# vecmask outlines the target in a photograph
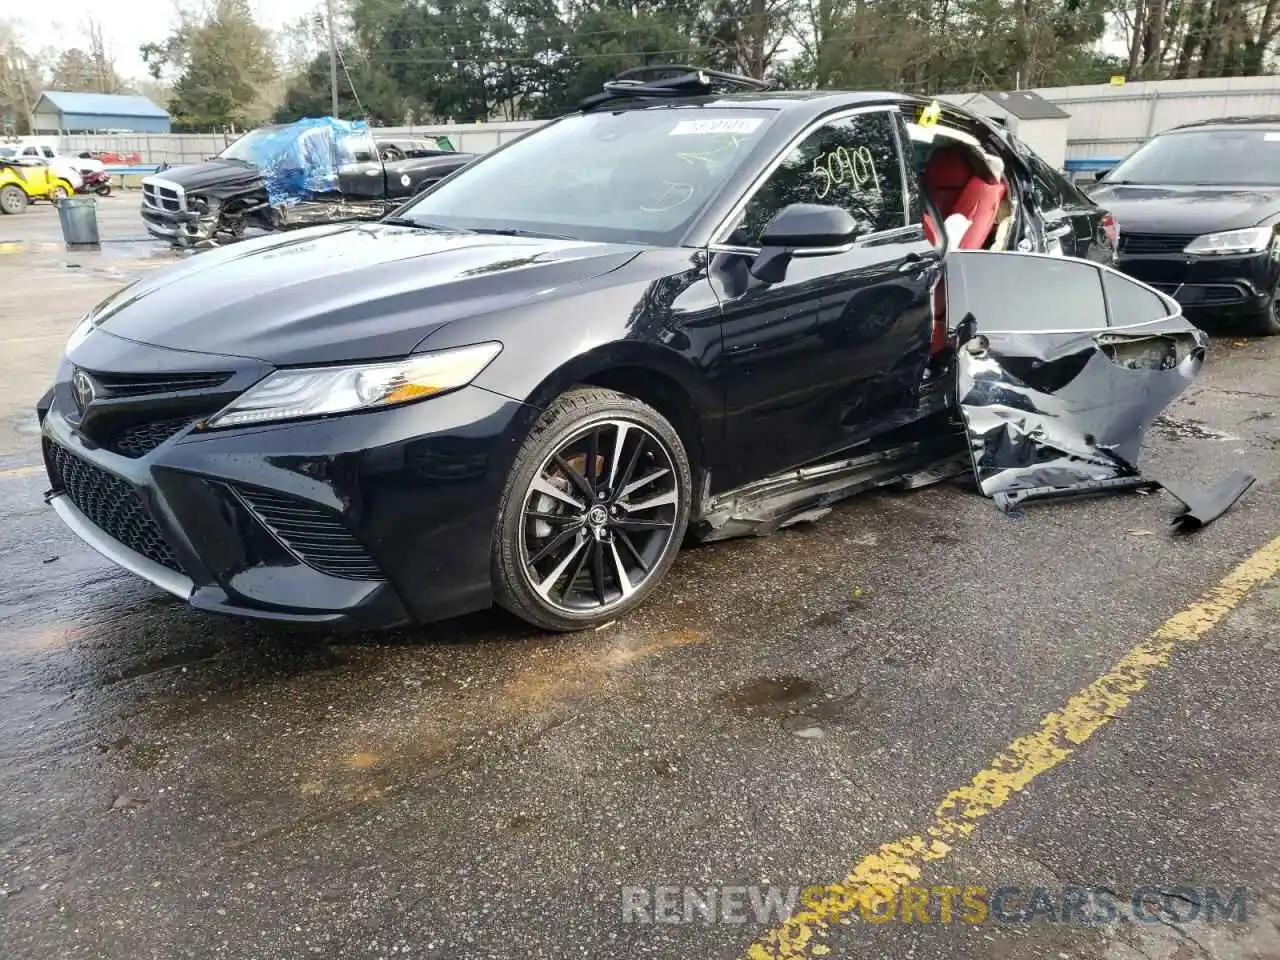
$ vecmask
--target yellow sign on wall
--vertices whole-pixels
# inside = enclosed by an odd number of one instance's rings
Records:
[[[1115,86],[1123,86],[1126,82],[1126,77],[1123,75],[1115,75],[1110,78],[1110,85]]]

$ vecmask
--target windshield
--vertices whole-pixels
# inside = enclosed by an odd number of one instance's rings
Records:
[[[1149,141],[1103,178],[1103,183],[1127,182],[1145,184],[1190,185],[1280,185],[1280,131],[1254,128],[1197,130],[1164,134]]]
[[[252,164],[257,162],[255,157],[259,155],[264,144],[274,136],[278,135],[279,128],[272,128],[268,127],[253,130],[236,140],[220,153],[216,158],[243,162]]]
[[[397,217],[444,228],[514,230],[587,240],[671,243],[682,237],[694,218],[743,161],[776,114],[765,110],[678,107],[571,115],[554,122],[471,165],[398,212]]]

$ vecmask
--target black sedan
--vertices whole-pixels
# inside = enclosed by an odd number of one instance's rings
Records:
[[[1105,176],[1090,195],[1115,213],[1122,227],[1118,262],[1122,270],[1176,297],[1190,317],[1205,325],[1228,324],[1257,335],[1280,335],[1280,117],[1227,119],[1184,125],[1155,136]]]
[[[769,531],[822,513],[834,499],[883,484],[920,485],[963,463],[985,494],[1008,503],[1043,493],[1134,481],[1141,429],[1198,371],[1205,342],[1170,299],[1090,259],[1011,252],[1052,243],[1029,169],[1002,132],[975,118],[892,94],[735,92],[732,78],[695,74],[662,81],[612,83],[599,99],[465,167],[381,223],[320,226],[204,253],[125,288],[83,318],[39,411],[53,509],[84,539],[111,559],[202,609],[271,619],[380,627],[442,618],[498,603],[546,629],[596,626],[638,605],[662,580],[687,534],[706,539]],[[956,153],[920,179],[911,168],[922,126]],[[1100,216],[1079,252],[1106,261],[1110,250]]]

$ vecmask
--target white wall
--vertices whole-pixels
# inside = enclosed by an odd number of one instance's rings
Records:
[[[1055,169],[1061,169],[1067,157],[1070,119],[1058,119],[1018,120],[1014,131],[1017,137],[1025,143],[1039,156]]]
[[[1070,114],[1068,156],[1075,158],[1122,158],[1155,133],[1192,121],[1244,115],[1280,115],[1280,76],[1134,82],[1118,86],[1102,85],[1036,89],[1037,93],[1060,106]]]

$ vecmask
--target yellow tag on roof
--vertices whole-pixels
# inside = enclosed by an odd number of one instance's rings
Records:
[[[938,101],[934,100],[923,110],[918,121],[918,125],[922,127],[931,127],[937,124],[941,115],[941,107]]]
[[[1113,75],[1110,79],[1110,85],[1115,86],[1122,86],[1126,84],[1126,75]]]

